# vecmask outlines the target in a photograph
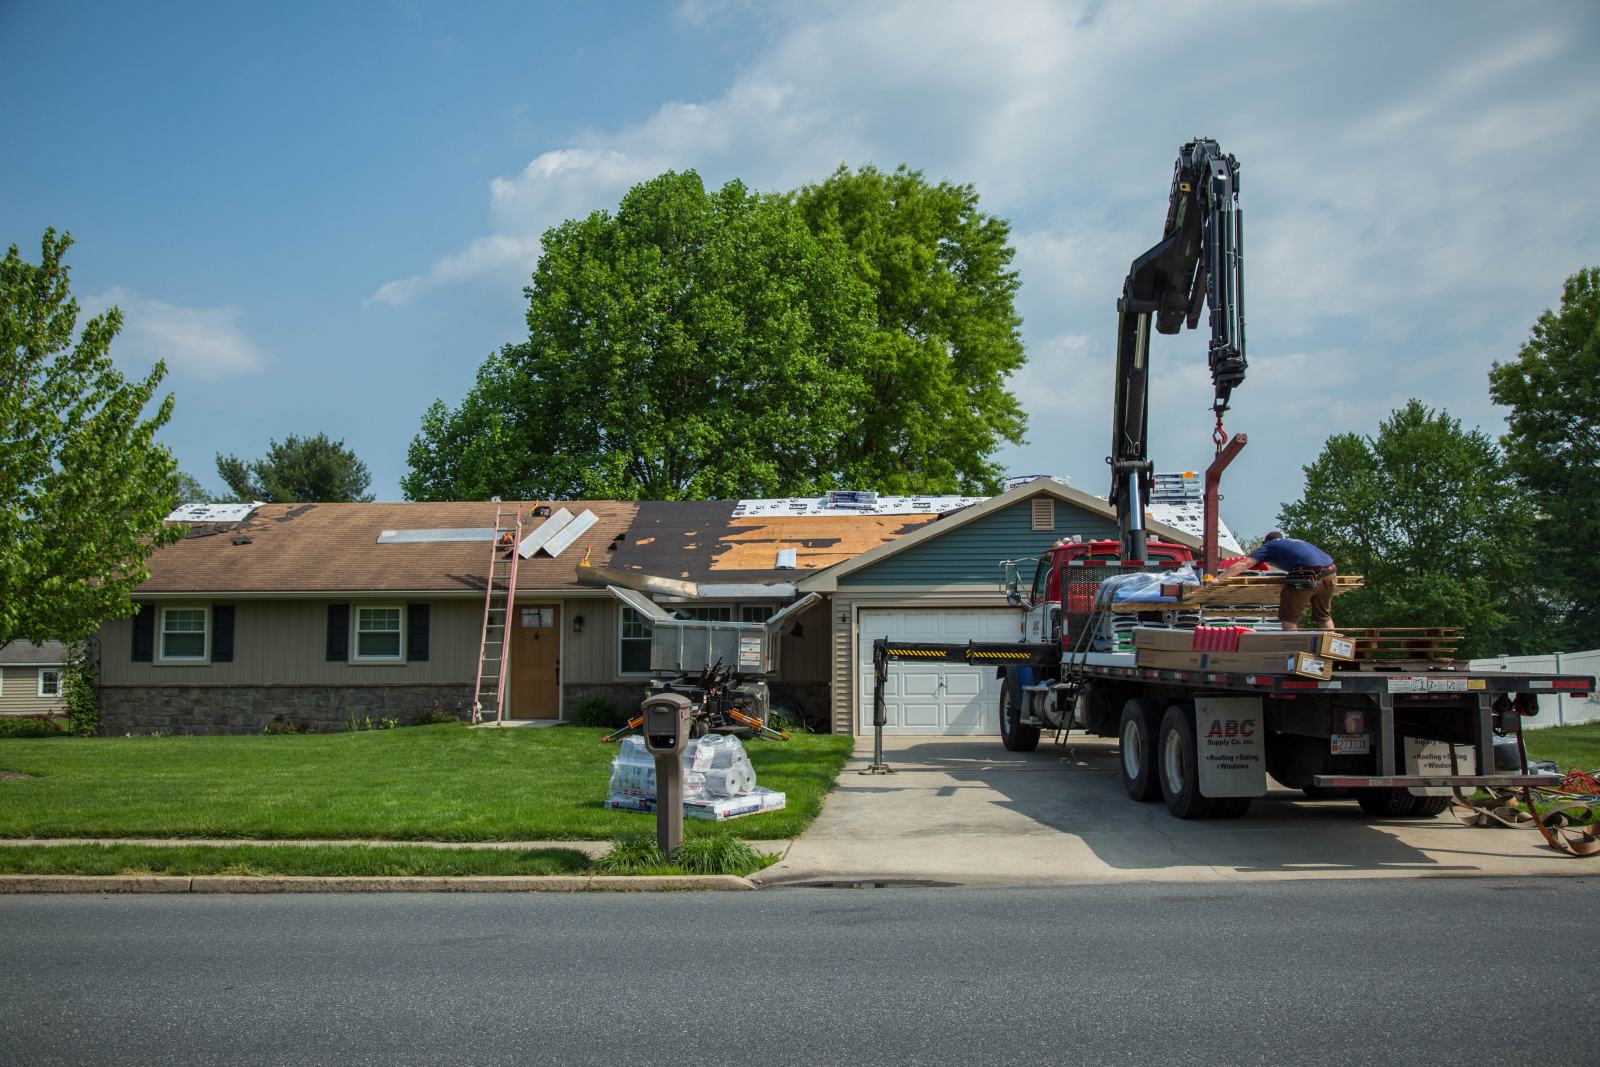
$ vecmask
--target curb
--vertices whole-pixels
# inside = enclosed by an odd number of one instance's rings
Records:
[[[724,875],[684,876],[507,876],[445,877],[159,876],[92,876],[0,875],[0,895],[54,893],[187,893],[226,894],[452,892],[504,893],[523,892],[609,892],[740,891],[759,888],[744,877]]]

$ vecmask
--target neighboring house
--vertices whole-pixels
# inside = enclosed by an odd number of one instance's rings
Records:
[[[816,592],[826,597],[834,637],[831,658],[831,719],[833,733],[871,733],[873,685],[872,642],[880,637],[933,642],[1020,641],[1021,612],[1007,605],[1001,586],[1000,561],[1035,558],[1062,538],[1118,539],[1115,511],[1107,502],[1049,478],[1040,478],[930,523],[796,583],[799,593]],[[894,662],[885,689],[887,734],[997,734],[1000,685],[993,667]],[[1154,520],[1154,508],[1147,528],[1162,539],[1200,549],[1200,539],[1182,529]],[[1167,514],[1187,527],[1192,509],[1172,506]],[[1022,571],[1025,583],[1033,574],[1031,564]]]
[[[186,538],[151,555],[151,576],[134,595],[143,609],[133,618],[110,622],[101,630],[101,716],[106,732],[255,733],[276,719],[329,729],[363,717],[406,717],[435,708],[463,713],[470,706],[480,644],[489,546],[485,541],[404,540],[405,532],[480,529],[494,524],[495,503],[260,505],[243,518],[191,523]],[[562,719],[583,696],[599,692],[622,704],[637,702],[649,677],[649,633],[641,620],[607,593],[592,571],[608,568],[703,584],[701,599],[668,605],[694,617],[759,620],[794,599],[794,580],[883,544],[933,519],[934,514],[745,514],[789,502],[658,502],[576,501],[550,505],[594,514],[596,522],[554,559],[541,554],[520,561],[507,709],[513,718]],[[775,703],[791,702],[826,717],[831,633],[819,605],[780,638],[778,675],[771,679]]]
[[[14,642],[0,649],[0,716],[59,716],[67,713],[62,694],[67,653],[65,646],[56,642],[40,644]]]

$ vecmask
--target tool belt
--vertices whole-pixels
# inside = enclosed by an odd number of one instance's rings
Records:
[[[1299,568],[1287,572],[1284,584],[1287,588],[1300,590],[1313,589],[1326,577],[1336,573],[1336,568],[1333,564],[1323,568]]]

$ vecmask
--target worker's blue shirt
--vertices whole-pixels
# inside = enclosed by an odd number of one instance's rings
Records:
[[[1333,564],[1332,558],[1316,546],[1302,540],[1287,538],[1282,538],[1262,543],[1249,557],[1258,562],[1266,563],[1287,571],[1303,569],[1321,570]]]

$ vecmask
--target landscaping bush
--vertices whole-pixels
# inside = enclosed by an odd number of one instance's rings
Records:
[[[42,717],[0,717],[0,738],[41,738],[58,736],[63,733],[62,728],[53,720]]]
[[[580,700],[571,713],[569,720],[575,726],[592,728],[615,729],[625,724],[627,720],[622,711],[608,698],[599,694],[592,694]]]
[[[441,705],[416,713],[409,718],[406,725],[417,726],[461,723],[464,719],[462,715]]]
[[[67,706],[67,731],[73,735],[82,737],[93,736],[99,732],[100,716],[96,683],[97,648],[92,641],[76,646],[71,652],[62,677],[61,690],[62,697]]]
[[[761,869],[775,860],[767,855],[758,853],[745,842],[721,832],[713,835],[684,841],[672,854],[669,862],[691,874],[726,874],[745,875]]]
[[[652,873],[666,866],[666,859],[659,850],[655,832],[637,832],[620,835],[615,841],[611,851],[596,861],[594,865],[596,872],[602,874],[629,874]]]

